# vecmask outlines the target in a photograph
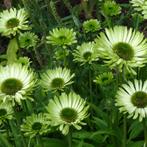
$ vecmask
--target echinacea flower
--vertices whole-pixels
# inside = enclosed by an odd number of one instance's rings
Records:
[[[7,36],[13,35],[15,36],[17,32],[20,32],[22,30],[29,30],[30,28],[28,24],[28,15],[26,11],[22,8],[18,10],[15,9],[15,8],[11,8],[8,10],[4,10],[4,11],[0,13],[0,33],[2,33],[2,35]]]
[[[74,77],[74,74],[71,74],[69,69],[65,68],[57,67],[59,68],[51,69],[47,70],[46,72],[41,75],[41,83],[40,81],[41,86],[47,90],[52,91],[61,90],[67,86],[68,85],[72,84],[74,82],[70,80]]]
[[[69,46],[77,42],[76,37],[76,33],[72,30],[74,29],[64,28],[57,28],[53,29],[51,32],[50,30],[50,35],[46,37],[47,41],[47,43],[57,46],[59,46],[64,47]]]
[[[11,64],[13,65],[8,65],[4,67],[1,66],[0,69],[0,100],[1,98],[4,102],[8,100],[13,102],[13,105],[15,101],[16,102],[19,104],[21,104],[21,100],[25,99],[30,98],[29,95],[32,91],[33,87],[35,86],[36,80],[34,78],[34,74],[30,69],[29,71],[28,66],[23,66],[20,64]]]
[[[0,105],[0,124],[1,124],[7,120],[9,120],[13,119],[13,113],[14,113],[11,103],[7,102],[2,102],[1,100]]]
[[[144,83],[140,80],[136,80],[135,78],[134,82],[129,81],[127,84],[123,84],[121,88],[119,88],[119,89],[116,96],[116,106],[118,106],[121,113],[127,113],[129,118],[131,118],[135,119],[139,118],[139,121],[142,121],[146,116],[147,118],[147,79]]]
[[[86,33],[90,32],[94,32],[99,31],[101,27],[100,23],[101,22],[96,19],[89,19],[91,20],[87,20],[83,22],[83,29]]]
[[[136,11],[142,11],[142,8],[145,3],[146,0],[131,0],[130,2]]]
[[[105,33],[101,33],[99,37],[95,40],[96,44],[96,48],[98,49],[99,53],[99,57],[103,58],[105,63],[111,68],[117,67],[121,72],[123,67],[125,68],[127,72],[135,74],[134,68],[139,67],[143,67],[144,65],[147,61],[147,43],[145,38],[144,37],[143,33],[141,33],[138,31],[131,29],[133,28],[128,29],[127,27],[123,26],[115,26],[114,28],[106,29],[105,28]]]
[[[80,46],[78,46],[76,50],[75,50],[73,54],[74,56],[74,61],[82,63],[80,64],[82,65],[86,63],[89,63],[90,65],[93,61],[97,61],[99,58],[98,59],[98,54],[96,48],[94,46],[94,42],[87,42],[89,43],[84,43]]]
[[[19,44],[21,48],[25,48],[28,49],[32,47],[35,47],[37,43],[38,39],[38,36],[31,32],[26,32],[21,34],[20,33],[19,40]]]
[[[145,0],[131,0],[130,2],[136,11],[137,11],[142,14],[144,19],[147,19],[147,1]]]
[[[95,80],[93,81],[97,84],[104,85],[107,85],[111,83],[113,79],[113,75],[112,72],[105,72],[97,76]]]
[[[118,4],[114,1],[105,1],[103,5],[102,6],[102,11],[103,15],[108,16],[113,16],[117,15],[121,13],[121,7],[118,5],[120,4]]]
[[[23,131],[25,136],[29,136],[31,138],[37,135],[41,135],[46,133],[51,130],[50,125],[49,127],[49,122],[46,118],[46,116],[42,113],[38,113],[40,114],[33,114],[30,116],[26,117],[26,118],[21,126],[21,131]]]
[[[57,97],[55,96],[53,100],[52,98],[49,102],[48,107],[47,105],[48,117],[50,118],[51,122],[51,126],[58,126],[60,131],[65,135],[68,134],[70,126],[74,126],[75,128],[79,130],[81,129],[81,125],[82,125],[86,124],[81,121],[86,118],[88,115],[88,110],[89,106],[86,105],[86,101],[83,99],[78,95],[72,92],[73,93],[69,93],[69,95],[68,95],[64,93],[59,97]]]

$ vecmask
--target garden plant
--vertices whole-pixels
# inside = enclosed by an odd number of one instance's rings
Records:
[[[0,147],[147,147],[147,0],[1,0],[0,3]]]

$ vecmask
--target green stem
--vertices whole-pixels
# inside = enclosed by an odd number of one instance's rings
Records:
[[[127,126],[126,115],[124,115],[123,122],[123,147],[126,147],[127,135]]]
[[[91,69],[89,67],[89,87],[90,97],[90,101],[92,104],[92,86],[91,73]]]
[[[68,142],[68,147],[72,147],[72,130],[70,128],[68,135],[67,134]]]
[[[144,147],[147,147],[147,127],[146,122],[144,117],[143,123],[144,133]]]

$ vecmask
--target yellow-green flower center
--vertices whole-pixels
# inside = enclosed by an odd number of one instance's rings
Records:
[[[12,18],[8,20],[6,24],[7,28],[14,28],[18,26],[19,24],[19,20],[16,18]]]
[[[15,95],[15,93],[22,89],[23,85],[21,81],[17,79],[13,78],[8,78],[10,79],[6,79],[1,85],[1,91],[6,94],[9,95]]]
[[[32,129],[35,130],[40,130],[42,127],[42,123],[38,122],[36,122],[32,125]]]
[[[61,111],[60,115],[62,120],[66,121],[68,123],[74,122],[77,118],[78,116],[77,112],[73,109],[71,108],[65,108]]]
[[[2,108],[0,110],[0,117],[5,116],[7,113],[6,109]]]
[[[91,56],[92,54],[92,53],[88,51],[83,54],[84,59],[88,60]]]
[[[62,88],[64,85],[64,80],[61,78],[56,78],[52,80],[51,85],[53,88]]]
[[[113,46],[113,51],[121,58],[125,60],[127,60],[127,61],[132,59],[134,55],[134,51],[132,47],[127,43],[121,42],[118,43]]]
[[[134,106],[135,106],[139,108],[143,108],[147,106],[147,93],[146,93],[142,91],[137,91],[139,92],[136,92],[132,95],[131,100]]]

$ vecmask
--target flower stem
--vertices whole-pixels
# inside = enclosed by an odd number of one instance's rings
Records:
[[[72,147],[72,130],[70,128],[68,135],[67,134],[68,142],[68,147]]]
[[[123,122],[123,147],[126,147],[127,133],[127,126],[126,115],[124,115]]]
[[[144,133],[144,147],[147,147],[147,127],[146,122],[144,117],[143,123]]]
[[[91,69],[89,67],[89,87],[90,97],[90,101],[92,104],[92,86],[91,73]]]

